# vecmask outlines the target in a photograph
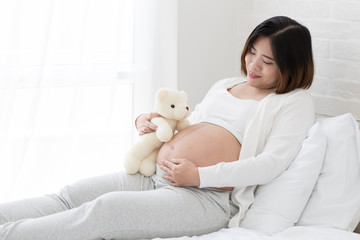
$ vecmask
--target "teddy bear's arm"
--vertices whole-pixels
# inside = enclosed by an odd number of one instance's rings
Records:
[[[188,119],[184,119],[179,121],[178,121],[176,126],[176,130],[180,131],[184,129],[190,125],[190,123]]]
[[[158,127],[156,131],[156,134],[158,138],[161,142],[167,142],[173,137],[174,131],[168,122],[165,118],[157,117],[158,118],[154,118],[150,121],[153,122]]]

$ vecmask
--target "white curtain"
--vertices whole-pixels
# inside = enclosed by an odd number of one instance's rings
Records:
[[[78,179],[122,170],[122,158],[133,141],[134,132],[133,119],[137,112],[149,110],[155,89],[162,85],[174,85],[174,79],[168,82],[156,77],[156,69],[161,61],[154,60],[157,52],[162,52],[161,48],[156,48],[159,26],[158,12],[167,10],[169,4],[157,1],[115,0],[0,0],[0,190],[0,201],[7,201],[56,191],[61,187]],[[173,12],[175,2],[170,0]],[[147,91],[142,90],[144,85]]]

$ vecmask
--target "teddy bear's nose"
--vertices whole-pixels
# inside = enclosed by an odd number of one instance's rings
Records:
[[[189,111],[189,107],[186,107],[187,111]]]

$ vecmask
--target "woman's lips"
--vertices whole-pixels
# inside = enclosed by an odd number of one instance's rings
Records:
[[[255,79],[261,77],[259,76],[254,73],[250,71],[249,72],[249,76],[250,78],[254,78]]]

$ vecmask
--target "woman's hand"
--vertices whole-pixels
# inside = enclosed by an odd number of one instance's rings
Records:
[[[151,122],[151,119],[155,117],[162,117],[160,114],[156,113],[144,113],[137,117],[137,118],[135,121],[135,125],[139,132],[139,136],[156,131],[157,127],[154,123]]]
[[[166,180],[170,181],[171,186],[179,186],[177,187],[184,186],[182,187],[189,186],[199,186],[200,184],[200,179],[198,169],[196,165],[190,161],[186,159],[171,159],[169,160],[163,160],[161,166],[160,164],[160,168],[168,174],[168,175],[165,174],[161,176]]]

